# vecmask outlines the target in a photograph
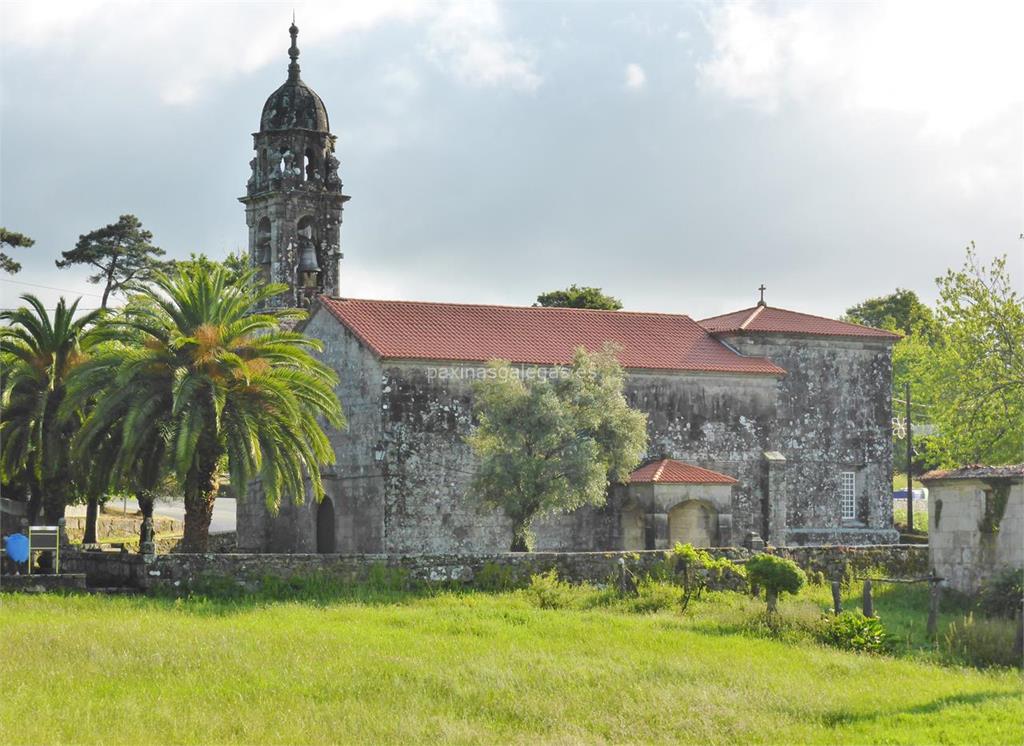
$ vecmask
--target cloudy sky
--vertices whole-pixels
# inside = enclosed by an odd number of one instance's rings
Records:
[[[242,195],[263,100],[285,79],[291,7],[296,9],[303,79],[323,97],[330,115],[349,201],[342,230],[342,292],[346,296],[529,304],[539,292],[574,283],[600,286],[623,299],[627,308],[708,315],[750,305],[763,281],[771,304],[833,316],[866,297],[906,286],[934,299],[934,277],[962,261],[964,246],[973,239],[983,259],[1008,252],[1019,283],[1024,227],[1024,8],[1020,3],[622,3],[540,2],[448,4],[405,0],[339,2],[117,4],[37,1],[2,4],[2,100],[0,112],[0,220],[38,240],[34,249],[16,252],[24,267],[16,281],[97,295],[82,272],[55,269],[52,261],[82,233],[135,212],[172,257],[200,250],[217,257],[246,243]],[[60,292],[3,281],[0,306],[9,306],[27,289],[52,302]]]

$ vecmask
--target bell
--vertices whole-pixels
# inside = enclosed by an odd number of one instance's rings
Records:
[[[311,273],[319,273],[320,271],[317,261],[315,248],[311,241],[305,241],[302,249],[298,269],[301,274]]]

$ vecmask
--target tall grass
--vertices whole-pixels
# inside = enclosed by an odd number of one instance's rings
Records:
[[[1019,743],[1024,713],[1020,676],[1008,671],[978,671],[937,665],[929,661],[850,653],[819,646],[800,630],[822,616],[823,588],[780,600],[780,629],[757,628],[765,602],[738,593],[708,593],[681,615],[668,592],[652,586],[635,597],[644,601],[633,606],[605,588],[575,588],[545,609],[526,590],[502,593],[405,592],[396,578],[382,578],[377,587],[345,588],[322,579],[309,588],[296,583],[225,600],[203,595],[183,599],[0,595],[0,657],[4,672],[0,727],[5,741],[24,743],[289,743],[499,742],[828,743]],[[883,619],[899,628],[898,598],[879,593],[878,606]]]

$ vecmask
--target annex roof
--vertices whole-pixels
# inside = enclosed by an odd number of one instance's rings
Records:
[[[757,305],[753,307],[700,320],[699,324],[712,334],[748,332],[777,333],[816,336],[888,339],[895,340],[901,338],[898,334],[884,330],[764,305]]]
[[[647,483],[670,484],[682,483],[701,484],[735,484],[738,480],[730,476],[700,467],[671,459],[663,459],[638,468],[630,476],[629,483]]]
[[[599,350],[607,341],[620,346],[619,359],[625,368],[784,376],[787,371],[764,358],[743,356],[721,343],[688,316],[638,312],[353,299],[333,299],[321,295],[319,303],[381,358],[483,362],[499,358],[516,363],[542,365],[570,365],[575,351],[580,345],[591,351]]]
[[[974,464],[952,469],[945,469],[933,470],[920,477],[920,481],[935,481],[949,479],[1019,479],[1024,478],[1024,464],[996,466],[990,466]]]

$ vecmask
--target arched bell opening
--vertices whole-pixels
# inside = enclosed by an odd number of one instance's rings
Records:
[[[309,295],[319,292],[321,284],[320,280],[322,272],[319,255],[319,243],[315,219],[313,216],[305,215],[297,222],[298,265],[297,270],[299,284],[304,294]]]
[[[310,147],[305,149],[303,160],[303,171],[305,180],[310,182],[318,180],[319,170],[318,160],[314,149]]]

